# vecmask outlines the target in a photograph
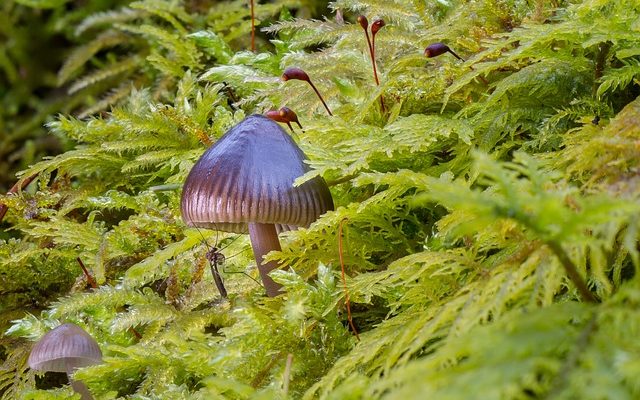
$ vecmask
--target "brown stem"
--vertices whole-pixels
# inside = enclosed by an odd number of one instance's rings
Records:
[[[350,294],[347,286],[345,268],[343,256],[343,244],[342,239],[343,223],[348,220],[346,218],[340,221],[338,229],[338,241],[339,259],[341,267],[341,277],[343,282],[343,286],[345,294],[345,303],[347,311],[347,317],[349,325],[355,335],[357,340],[360,341],[360,338],[357,330],[354,325],[351,312],[350,301]]]
[[[87,282],[91,287],[92,288],[97,288],[98,286],[95,280],[86,267],[80,258],[81,257],[77,257],[76,259],[80,266],[87,280]]]
[[[377,68],[375,60],[375,34],[372,35],[373,39],[372,41],[367,30],[368,24],[365,17],[361,16],[362,19],[359,21],[364,31],[367,42],[368,47],[371,61],[373,70],[374,78],[376,85],[378,86],[380,85],[378,76],[377,72]],[[385,107],[383,99],[381,95],[380,100],[382,112],[385,113]]]
[[[447,47],[447,51],[460,61],[465,62],[465,59],[464,59],[455,53],[451,48]],[[484,85],[488,86],[489,84],[489,82],[483,77],[484,76],[478,75],[478,77],[482,82]],[[473,66],[469,66],[469,69],[473,71],[474,70]]]
[[[448,48],[448,52],[454,56],[454,57],[463,62],[465,62],[465,60],[454,52],[451,48]]]
[[[269,276],[269,272],[277,268],[279,263],[272,261],[265,263],[262,258],[272,250],[280,251],[281,249],[276,229],[274,224],[249,223],[249,233],[255,260],[263,283],[265,287],[268,297],[274,297],[282,293],[281,286],[277,283]]]
[[[584,300],[595,304],[597,300],[593,294],[588,288],[585,282],[579,273],[576,267],[562,247],[558,243],[551,241],[547,241],[546,243],[551,249],[564,267],[567,274],[578,290]]]
[[[14,194],[25,189],[39,174],[34,174],[22,180],[20,180],[10,188],[7,194]],[[0,204],[0,223],[6,214],[8,207],[6,204]]]
[[[295,134],[295,132],[293,128],[292,127],[291,123],[287,121],[286,123],[290,130],[291,130],[292,134]]]
[[[311,86],[331,117],[333,115],[320,93],[310,79],[307,73],[303,70],[299,68],[295,67],[290,67],[285,69],[281,78],[283,81],[287,81],[291,79],[298,80],[302,80],[307,82]]]
[[[367,30],[365,30],[365,35],[367,40],[370,57],[372,63],[374,75],[374,78],[376,83],[379,87],[379,82],[377,74],[376,64],[375,63],[374,48]]]
[[[375,35],[372,35],[371,53],[373,69],[375,81],[377,86],[380,86],[375,59]],[[384,96],[380,95],[380,99],[381,109],[383,114],[386,113],[386,109],[383,97]]]
[[[308,82],[311,86],[313,90],[314,90],[318,97],[321,101],[326,110],[330,116],[334,116],[324,100],[320,93],[316,87],[309,78]]]
[[[76,380],[69,378],[70,383],[72,387],[75,392],[81,395],[81,399],[84,400],[93,400],[93,396],[90,393],[86,385],[81,381]]]
[[[141,339],[142,338],[142,334],[139,333],[135,328],[131,327],[127,329],[129,330],[128,331],[134,335],[137,339]]]
[[[254,4],[254,0],[250,0],[251,23],[251,51],[255,53],[255,25]]]

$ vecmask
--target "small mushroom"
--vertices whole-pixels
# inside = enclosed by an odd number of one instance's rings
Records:
[[[269,272],[279,266],[276,262],[264,262],[262,257],[272,250],[281,250],[277,232],[308,226],[322,214],[333,209],[333,201],[325,181],[320,177],[316,177],[298,186],[293,186],[294,180],[310,170],[304,162],[306,156],[291,138],[277,123],[262,115],[253,115],[246,118],[230,130],[205,152],[191,170],[183,187],[181,202],[182,218],[190,226],[240,233],[244,233],[248,229],[255,259],[268,296],[273,297],[279,295],[281,286],[269,277]]]
[[[66,372],[72,387],[74,391],[80,394],[83,400],[94,399],[83,382],[72,379],[72,374],[76,369],[100,363],[102,362],[102,353],[97,343],[90,335],[77,325],[70,323],[66,323],[45,334],[33,348],[28,359],[29,368],[39,371]]]

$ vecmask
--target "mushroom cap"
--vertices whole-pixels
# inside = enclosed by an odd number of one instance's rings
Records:
[[[102,360],[102,353],[97,343],[90,335],[77,325],[70,323],[65,323],[50,331],[41,338],[32,349],[28,361],[30,368],[41,371],[68,372],[68,365],[72,369],[79,368],[100,363]]]
[[[307,226],[328,210],[333,210],[333,202],[325,180],[318,176],[298,186],[293,186],[294,180],[308,171],[309,167],[304,162],[306,156],[291,138],[277,123],[266,117],[256,114],[246,118],[226,133],[202,155],[190,172],[183,187],[181,202],[182,218],[188,225],[231,232],[246,233],[248,223],[275,224],[278,231],[295,229],[301,226]]]

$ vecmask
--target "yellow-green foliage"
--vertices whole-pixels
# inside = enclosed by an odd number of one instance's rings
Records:
[[[27,167],[45,155],[59,153],[65,144],[46,134],[43,124],[51,119],[58,112],[68,113],[92,101],[85,91],[70,96],[62,95],[67,91],[58,85],[56,74],[67,56],[77,43],[72,27],[88,16],[104,10],[122,5],[127,0],[104,0],[87,2],[80,7],[64,7],[72,0],[4,0],[0,5],[0,189],[3,193],[15,183],[15,173]]]
[[[256,5],[264,30],[256,54],[248,51],[248,4],[239,1],[219,2],[143,0],[120,9],[88,16],[75,32],[91,37],[68,58],[57,77],[71,89],[109,94],[84,109],[81,116],[60,115],[47,127],[74,147],[23,170],[22,179],[37,175],[36,182],[20,194],[0,197],[10,207],[6,218],[16,237],[0,243],[0,308],[7,333],[1,341],[0,395],[4,398],[72,398],[72,391],[42,383],[25,365],[30,342],[67,320],[83,326],[102,346],[105,362],[76,372],[98,398],[208,399],[212,398],[403,399],[640,398],[639,238],[640,234],[640,89],[640,7],[634,0],[519,1],[515,0],[441,1],[335,1],[322,11],[321,3],[283,1]],[[304,128],[294,134],[313,169],[298,182],[320,175],[328,181],[337,207],[308,228],[281,235],[283,250],[268,255],[283,266],[271,275],[286,288],[285,296],[264,298],[246,236],[186,228],[179,215],[180,185],[206,146],[247,115],[287,105],[296,111]],[[375,39],[380,86],[375,86],[365,36],[356,18],[360,14],[387,22]],[[229,257],[222,271],[230,296],[221,299],[206,266],[205,252],[215,244]],[[324,95],[335,115],[330,118],[305,82],[279,80],[284,68],[303,67]],[[442,41],[468,61],[461,61],[448,54],[425,59],[424,47]],[[341,255],[358,339],[348,327],[344,288],[340,279]],[[100,286],[90,289],[76,259],[85,264]],[[316,10],[327,16],[321,20],[308,18]]]

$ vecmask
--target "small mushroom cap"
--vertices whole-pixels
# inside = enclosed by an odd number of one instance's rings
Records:
[[[436,43],[431,44],[425,48],[424,55],[429,58],[435,57],[445,53],[446,52],[450,50],[448,46],[443,43],[438,42]]]
[[[182,193],[181,206],[183,220],[191,226],[241,233],[247,232],[248,223],[275,224],[278,231],[294,229],[301,226],[307,226],[328,210],[333,210],[333,201],[325,181],[320,177],[316,177],[298,186],[293,186],[294,181],[308,171],[309,167],[304,163],[305,155],[292,139],[277,123],[261,115],[251,115],[230,130],[205,152],[192,169],[186,180]]]
[[[42,371],[66,372],[70,369],[79,368],[100,363],[102,360],[102,353],[97,343],[90,335],[77,325],[70,323],[65,323],[45,334],[33,348],[28,359],[28,363],[31,369]]]

